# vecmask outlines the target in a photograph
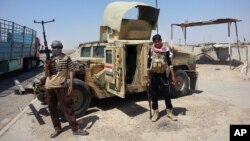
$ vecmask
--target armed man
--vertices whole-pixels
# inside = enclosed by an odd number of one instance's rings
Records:
[[[58,101],[62,107],[64,115],[68,122],[72,130],[74,135],[86,135],[90,134],[87,131],[80,129],[75,117],[73,109],[73,98],[72,94],[73,88],[74,68],[70,57],[62,53],[63,44],[59,41],[58,40],[54,40],[51,45],[52,51],[52,56],[50,60],[46,60],[45,63],[46,83],[45,82],[46,94],[46,100],[48,104],[48,108],[51,115],[51,119],[55,130],[49,137],[54,138],[59,135],[62,131],[61,124],[59,118]],[[68,76],[68,74],[70,79],[69,82],[67,80]]]
[[[152,102],[153,115],[151,119],[152,123],[158,120],[159,116],[158,104],[158,100],[160,95],[163,95],[164,97],[166,108],[167,117],[174,121],[178,121],[177,120],[176,116],[172,113],[172,108],[173,108],[170,97],[170,82],[174,85],[176,81],[175,78],[172,62],[170,58],[170,53],[169,49],[166,44],[164,44],[163,45],[161,35],[157,34],[153,36],[153,44],[148,54],[148,63],[149,89],[150,93]],[[167,73],[169,69],[170,71],[170,75],[167,76]],[[172,79],[168,79],[170,78],[168,76],[172,76]]]

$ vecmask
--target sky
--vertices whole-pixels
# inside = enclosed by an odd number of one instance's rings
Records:
[[[31,28],[37,31],[37,35],[43,43],[42,25],[33,23],[34,20],[39,21],[47,21],[55,19],[55,22],[45,24],[46,36],[49,46],[53,40],[61,40],[65,49],[72,49],[78,46],[80,43],[99,40],[99,28],[103,23],[103,13],[106,6],[110,3],[119,0],[0,0],[0,19],[11,21]],[[161,34],[164,41],[170,41],[171,35],[171,23],[179,23],[185,21],[204,21],[212,19],[225,18],[235,18],[243,21],[238,23],[238,32],[240,41],[244,38],[249,42],[250,40],[250,0],[158,0],[158,8],[160,9],[160,13],[158,21],[159,30],[159,34]],[[221,25],[216,25],[193,27],[187,29],[187,43],[189,44],[213,42],[228,42],[227,31],[227,24],[219,24]],[[174,43],[179,43],[184,41],[182,30],[176,27],[174,29]],[[154,6],[156,2],[155,0],[132,0],[145,3]],[[231,41],[236,41],[234,24],[232,24],[231,29],[232,33]],[[130,17],[135,13],[132,9],[126,16]],[[156,30],[151,33],[156,35]],[[131,0],[122,0],[125,1],[133,1]]]

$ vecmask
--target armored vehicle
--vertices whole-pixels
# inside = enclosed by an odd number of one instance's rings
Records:
[[[148,74],[147,75],[148,52],[152,44],[150,39],[152,30],[154,29],[157,23],[159,13],[159,9],[150,6],[143,3],[135,2],[115,2],[108,5],[104,13],[104,24],[106,25],[100,27],[100,40],[86,43],[81,43],[77,49],[70,55],[75,65],[75,73],[74,90],[73,92],[75,104],[75,114],[83,114],[87,109],[90,103],[92,95],[100,99],[114,96],[118,96],[124,98],[129,94],[133,94],[146,91],[146,87]],[[172,49],[173,55],[174,68],[177,81],[176,88],[184,94],[186,93],[190,86],[194,89],[195,85],[189,85],[194,84],[197,77],[195,59],[193,55]],[[126,12],[134,8],[138,8],[138,19],[124,19],[123,17]],[[39,79],[36,84],[40,86],[44,83]],[[40,96],[42,95],[41,88],[36,90]]]

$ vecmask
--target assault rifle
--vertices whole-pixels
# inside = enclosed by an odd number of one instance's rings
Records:
[[[146,85],[147,89],[147,93],[149,105],[149,110],[150,108],[149,113],[150,117],[149,115],[150,119],[152,118],[152,114],[151,101],[151,97],[150,88],[150,84],[149,81]]]

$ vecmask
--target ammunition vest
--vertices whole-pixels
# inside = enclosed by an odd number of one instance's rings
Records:
[[[60,62],[61,63],[63,64],[58,65],[60,64],[59,63],[59,59],[53,59],[52,62],[54,71],[58,72],[57,73],[49,77],[48,76],[46,80],[45,87],[46,89],[59,88],[64,88],[68,87],[67,83],[68,71],[68,64],[67,59],[68,61],[68,56],[63,56],[65,57],[61,58],[63,62],[64,63]]]
[[[152,51],[152,55],[151,57],[152,61],[151,62],[150,69],[151,69],[153,73],[164,73],[166,70],[168,66],[166,58],[166,52],[158,53],[154,53],[156,52]]]

